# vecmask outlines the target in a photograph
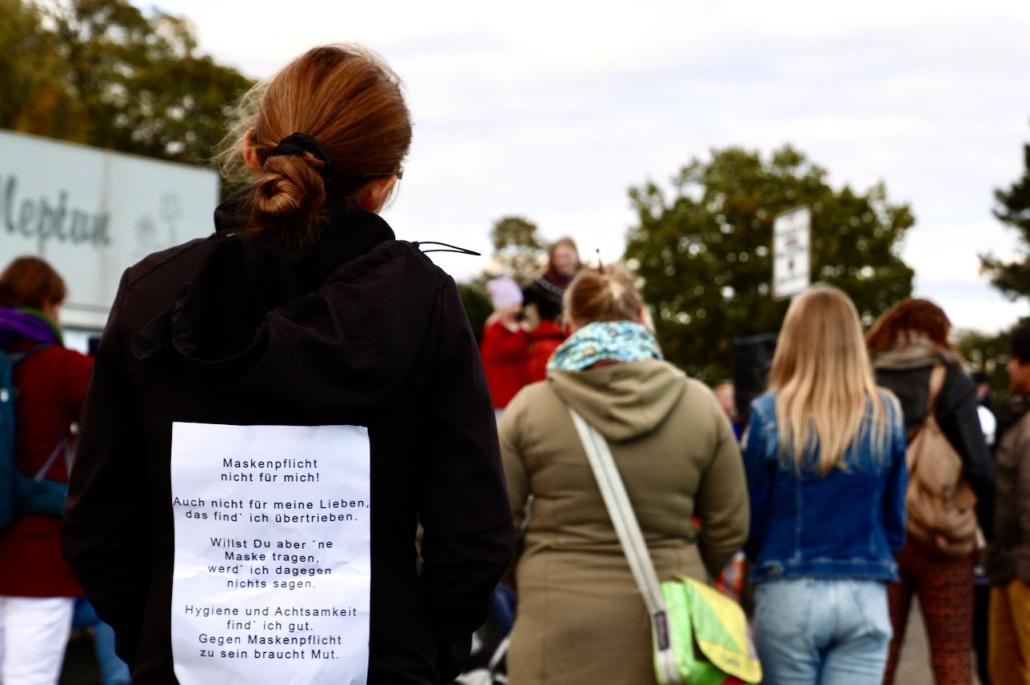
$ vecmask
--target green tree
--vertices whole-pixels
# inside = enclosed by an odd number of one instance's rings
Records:
[[[27,0],[0,0],[4,22],[0,23],[0,92],[6,94],[0,107],[0,125],[16,130],[126,152],[195,164],[205,164],[224,133],[232,104],[252,83],[237,71],[198,53],[195,36],[185,19],[158,11],[146,15],[126,0],[67,0],[38,5]]]
[[[960,354],[969,364],[972,370],[985,372],[989,376],[991,389],[995,400],[1003,400],[1009,396],[1008,379],[1005,367],[1008,361],[1012,334],[1019,324],[1011,328],[991,335],[975,331],[964,331],[958,336],[957,347]]]
[[[846,186],[836,190],[828,184],[826,171],[808,161],[802,153],[786,145],[764,160],[757,152],[736,147],[712,151],[710,160],[692,159],[675,178],[671,195],[652,182],[629,190],[638,224],[630,230],[625,259],[643,280],[643,294],[653,309],[657,333],[669,360],[710,384],[731,375],[733,340],[741,335],[778,331],[788,303],[771,297],[773,220],[779,212],[806,205],[812,215],[811,278],[840,287],[852,297],[865,324],[912,290],[913,271],[898,256],[899,241],[915,220],[907,205],[889,203],[882,182],[861,194]]]
[[[491,239],[494,250],[492,257],[493,265],[489,270],[495,275],[509,275],[522,285],[528,283],[540,268],[544,252],[544,246],[539,237],[537,225],[521,216],[506,216],[495,222],[491,230]]]
[[[481,274],[470,281],[458,284],[459,293],[474,333],[479,341],[483,327],[493,310],[486,288],[487,281],[498,276],[509,276],[523,285],[529,283],[540,267],[544,253],[544,246],[539,237],[537,225],[522,216],[509,215],[501,218],[492,225],[490,233],[493,250],[491,261]]]
[[[457,284],[458,292],[471,327],[477,341],[481,341],[482,333],[485,323],[493,311],[490,299],[480,279],[470,282]]]
[[[1017,230],[1023,248],[1020,259],[1009,262],[996,258],[991,254],[981,255],[981,270],[991,278],[992,284],[1011,299],[1030,295],[1030,224],[1030,144],[1023,144],[1024,174],[1007,188],[995,190],[995,205],[992,211],[995,217],[1005,224]]]
[[[42,12],[37,5],[19,0],[0,0],[0,60],[0,116],[0,128],[15,129],[34,133],[43,118],[39,115],[46,112],[60,96],[61,60],[55,53],[56,47],[53,34],[44,29]]]

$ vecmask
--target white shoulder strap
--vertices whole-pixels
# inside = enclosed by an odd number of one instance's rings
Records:
[[[586,454],[612,522],[625,554],[635,581],[650,614],[654,640],[657,649],[656,674],[660,683],[674,685],[682,683],[671,641],[668,625],[667,610],[655,569],[633,509],[606,439],[570,406],[569,411]]]

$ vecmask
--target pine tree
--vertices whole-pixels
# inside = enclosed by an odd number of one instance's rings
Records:
[[[1008,262],[996,258],[991,254],[981,255],[981,271],[990,276],[992,284],[1011,299],[1030,295],[1030,214],[1030,144],[1024,144],[1024,174],[1006,189],[996,189],[995,194],[995,206],[992,211],[996,218],[1019,232],[1019,239],[1023,246],[1021,258]]]

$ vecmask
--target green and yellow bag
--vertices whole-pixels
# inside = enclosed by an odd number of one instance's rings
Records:
[[[744,611],[734,600],[704,583],[685,577],[675,577],[660,584],[622,480],[605,438],[570,407],[569,410],[634,578],[644,600],[651,618],[656,678],[661,685],[721,685],[725,683],[759,683],[762,678],[762,669],[752,644]]]
[[[670,639],[676,659],[676,668],[684,682],[694,685],[721,685],[730,677],[746,683],[759,683],[762,678],[762,669],[752,644],[745,614],[734,600],[708,585],[687,577],[676,577],[662,582],[660,587],[666,606]]]

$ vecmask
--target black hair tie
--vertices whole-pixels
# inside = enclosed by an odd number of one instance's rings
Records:
[[[305,133],[295,132],[284,138],[266,154],[266,159],[276,156],[286,156],[295,155],[300,156],[306,153],[310,153],[324,163],[319,173],[327,179],[333,173],[333,158],[326,148],[321,145],[315,138]]]

